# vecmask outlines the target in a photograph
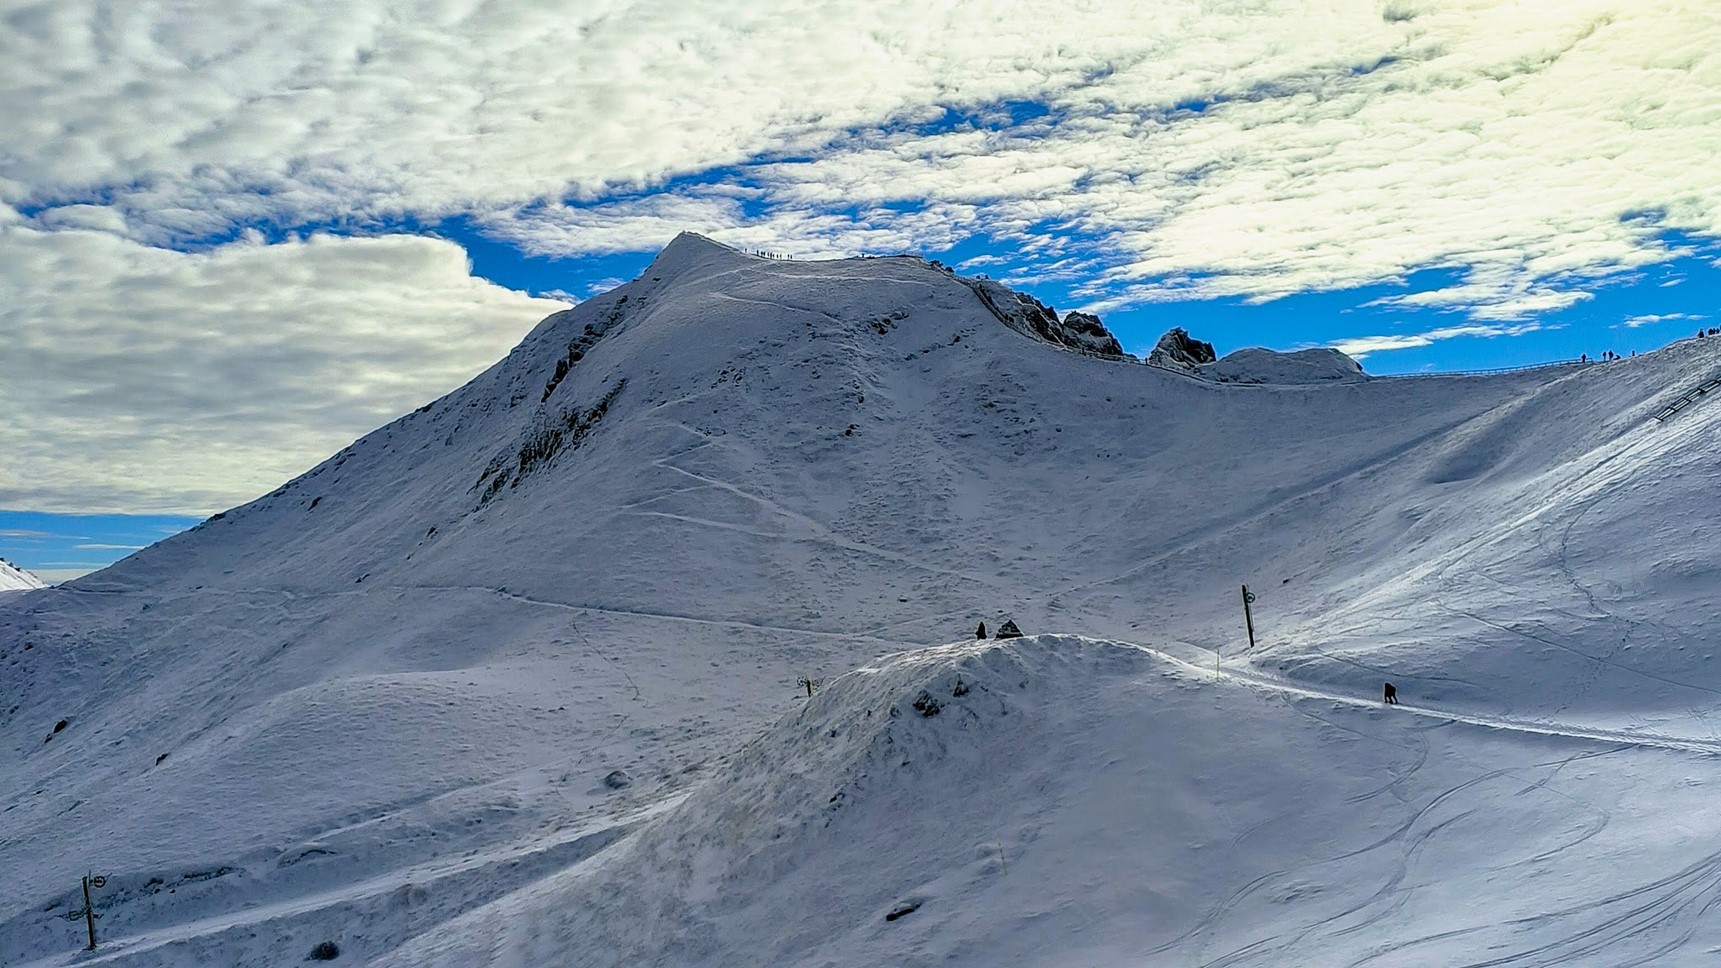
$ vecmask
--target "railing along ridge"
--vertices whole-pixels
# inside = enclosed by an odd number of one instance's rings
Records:
[[[1391,374],[1370,374],[1374,379],[1432,378],[1439,377],[1505,374],[1560,367],[1593,365],[1605,361],[1578,359],[1568,359],[1506,367]]]

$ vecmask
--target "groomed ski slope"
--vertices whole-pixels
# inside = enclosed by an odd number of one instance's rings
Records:
[[[684,235],[638,280],[545,321],[505,360],[457,392],[368,436],[281,490],[77,583],[1,602],[0,963],[68,963],[81,943],[77,873],[105,869],[104,951],[120,964],[280,964],[334,939],[356,964],[931,963],[1001,964],[1711,964],[1716,952],[1699,916],[1714,893],[1706,786],[1716,779],[1717,413],[1701,402],[1658,425],[1652,413],[1721,367],[1721,342],[1692,341],[1621,363],[1486,377],[1227,386],[1053,347],[1000,324],[966,283],[913,258],[771,263]],[[986,675],[1012,716],[982,715],[973,691],[932,717],[887,713],[952,675]],[[1011,614],[1028,630],[1087,634],[912,654],[838,680],[879,657],[948,641]],[[1260,650],[1243,656],[1238,584],[1254,587]],[[886,735],[920,757],[886,771],[866,758]],[[1384,678],[1399,684],[1405,708],[1372,707]],[[837,680],[807,704],[799,677]],[[982,841],[1005,845],[993,875]]]

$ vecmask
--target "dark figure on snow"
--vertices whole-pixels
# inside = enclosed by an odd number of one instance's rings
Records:
[[[975,634],[976,639],[987,639],[987,633],[986,626],[982,620],[978,625]]]
[[[1383,702],[1387,704],[1398,704],[1397,693],[1395,686],[1389,682],[1384,682]]]

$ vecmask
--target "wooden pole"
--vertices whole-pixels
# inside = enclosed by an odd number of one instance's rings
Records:
[[[97,946],[90,889],[90,877],[86,874],[81,882],[86,906],[85,911],[89,942],[87,950],[94,951]]]
[[[1249,648],[1252,652],[1255,647],[1255,637],[1253,628],[1251,604],[1254,598],[1245,583],[1241,591],[1249,642]]]

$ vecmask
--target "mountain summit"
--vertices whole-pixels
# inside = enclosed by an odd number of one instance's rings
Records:
[[[1365,379],[1330,354],[1200,362],[1187,374],[1130,360],[1098,321],[909,256],[812,262],[762,259],[684,232],[635,280],[541,321],[508,356],[461,388],[373,432],[274,492],[69,585],[1,601],[0,964],[61,956],[83,907],[76,871],[108,871],[100,924],[123,964],[284,964],[327,940],[352,957],[409,964],[1140,963],[1364,963],[1392,936],[1436,937],[1437,963],[1550,944],[1612,918],[1608,891],[1655,884],[1691,863],[1651,831],[1695,795],[1674,780],[1714,774],[1697,760],[1721,681],[1710,666],[1721,543],[1712,506],[1721,411],[1700,403],[1661,423],[1655,413],[1721,369],[1721,340],[1693,341],[1629,361],[1483,377]],[[1567,917],[1531,923],[1537,901],[1476,859],[1507,857],[1571,890]],[[1028,637],[926,651],[1013,616]],[[1387,726],[1367,703],[1390,677],[1406,702]],[[1561,778],[1625,765],[1588,800]],[[1257,650],[1246,656],[1240,585],[1252,588]],[[1651,931],[1608,952],[1640,955],[1666,940]],[[826,899],[801,930],[786,912],[813,895]],[[1472,923],[1497,906],[1517,927]]]

